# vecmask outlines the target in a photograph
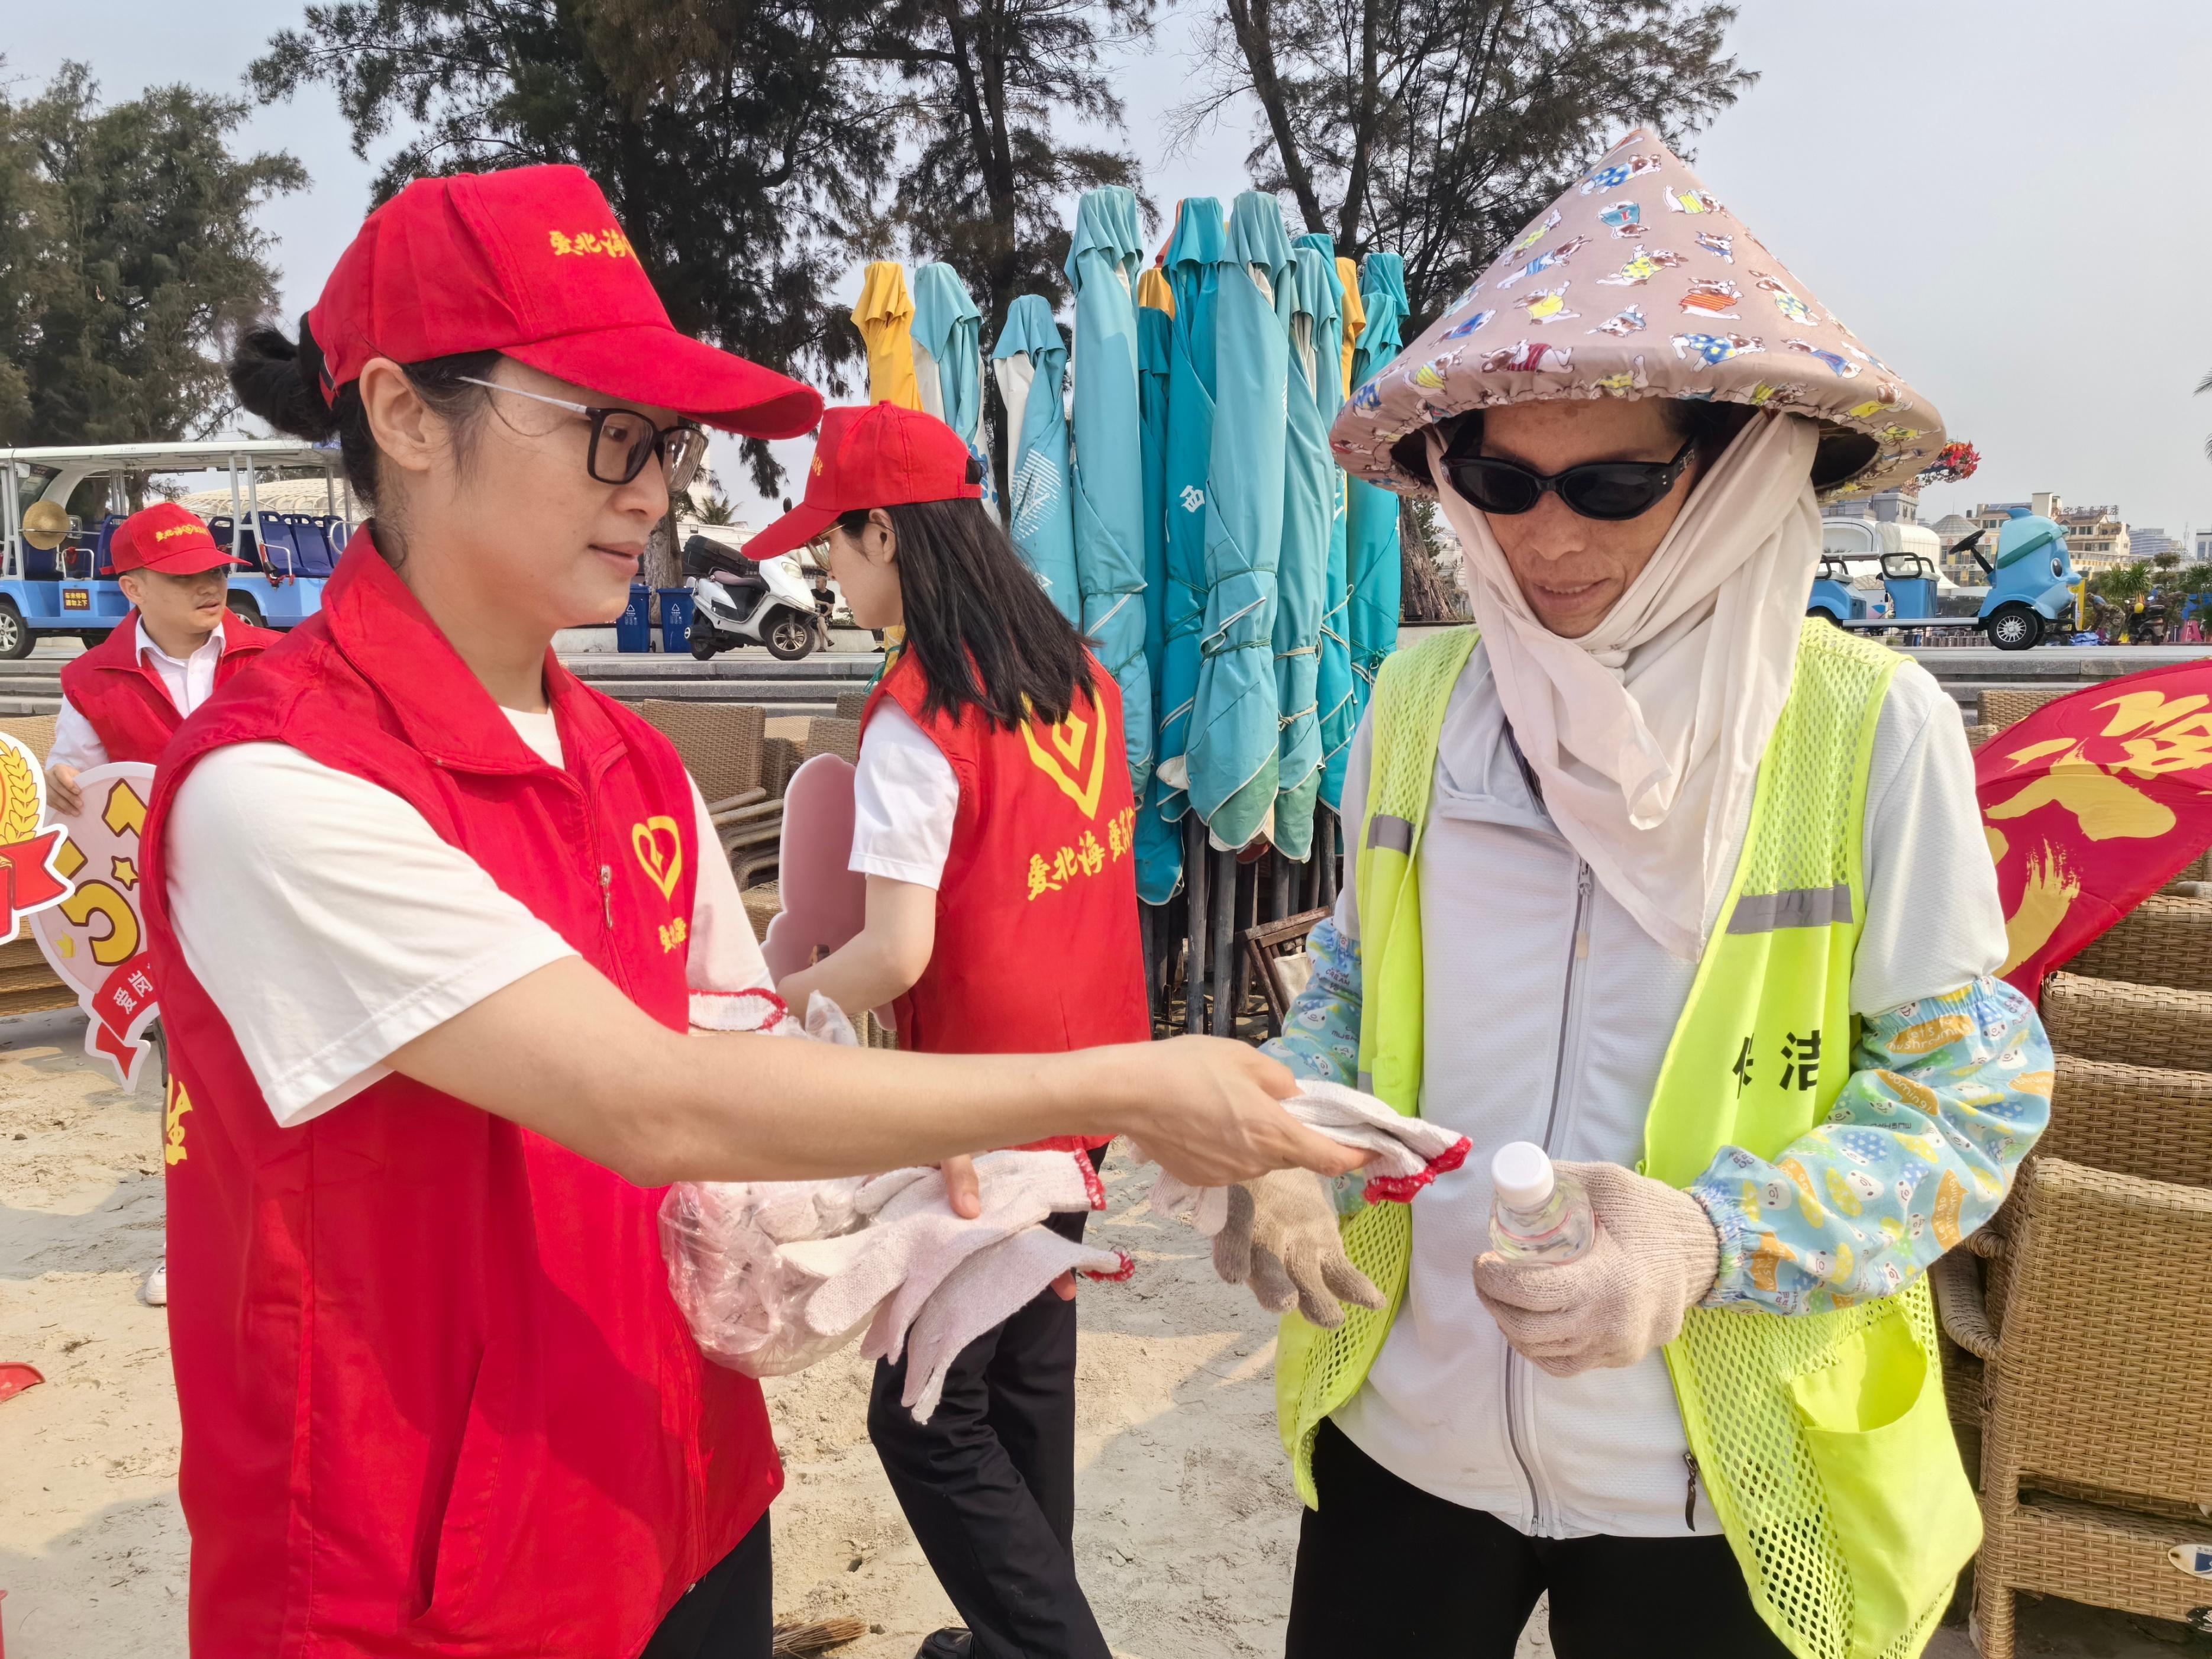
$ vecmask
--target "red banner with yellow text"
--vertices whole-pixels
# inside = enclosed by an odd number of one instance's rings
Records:
[[[2007,921],[2008,952],[2002,975],[2031,998],[2038,998],[2044,980],[2212,845],[2212,660],[2148,671],[2089,688],[2049,703],[1984,743],[1976,757],[1977,791]]]

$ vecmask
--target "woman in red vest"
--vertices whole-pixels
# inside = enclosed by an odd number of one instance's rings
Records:
[[[805,502],[745,546],[764,558],[827,534],[830,568],[861,627],[904,627],[905,645],[868,702],[857,769],[853,869],[866,876],[866,927],[853,942],[778,987],[796,1005],[817,990],[850,1008],[894,1003],[901,1045],[927,1054],[977,1054],[1145,1042],[1149,1034],[1132,851],[1134,819],[1117,687],[1041,590],[980,498],[979,472],[954,431],[933,417],[883,404],[826,414]],[[902,1408],[905,1363],[878,1362],[868,1416],[871,1435],[910,1525],[968,1628],[931,1635],[917,1659],[1108,1659],[1109,1649],[1076,1580],[1073,1555],[1076,1322],[1069,1279],[963,1349],[926,1425]],[[973,1203],[973,1170],[957,1159],[947,1179]],[[1053,1141],[1102,1157],[1103,1137]],[[1079,1239],[1083,1216],[1053,1218]]]
[[[74,814],[82,805],[76,782],[81,772],[113,761],[153,764],[184,719],[282,636],[246,623],[226,608],[229,572],[241,562],[217,546],[204,521],[182,506],[164,502],[131,514],[117,528],[110,546],[118,586],[134,608],[102,642],[65,664],[59,673],[63,698],[46,764],[49,802],[61,814]],[[167,1304],[167,1260],[149,1272],[141,1293],[150,1306]]]
[[[248,336],[231,371],[243,404],[283,431],[337,444],[355,489],[374,505],[309,621],[195,715],[167,752],[146,831],[148,921],[171,1043],[169,1235],[179,1270],[169,1312],[184,1438],[179,1492],[192,1536],[191,1642],[199,1656],[765,1658],[770,1641],[767,1507],[781,1479],[757,1384],[703,1362],[668,1295],[655,1224],[661,1182],[818,1176],[884,1169],[1046,1134],[1127,1131],[1202,1179],[1346,1158],[1279,1111],[1289,1073],[1229,1046],[957,1062],[751,1036],[687,1036],[691,994],[760,990],[767,976],[697,793],[665,738],[565,672],[549,648],[556,630],[617,615],[648,536],[704,453],[702,420],[755,437],[794,436],[815,423],[820,399],[799,384],[677,334],[597,186],[573,167],[418,180],[368,218],[292,343],[271,329]]]

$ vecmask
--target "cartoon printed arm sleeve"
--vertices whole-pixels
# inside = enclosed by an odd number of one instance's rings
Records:
[[[1262,1044],[1262,1050],[1301,1075],[1351,1086],[1356,1084],[1362,1004],[1362,975],[1358,942],[1341,936],[1332,920],[1323,920],[1310,933],[1306,947],[1313,963],[1313,976],[1286,1015],[1284,1035]]]
[[[2033,1006],[2009,984],[1985,976],[1955,992],[1904,1005],[1867,1020],[1852,1056],[1853,1071],[1824,1123],[1790,1145],[1771,1163],[1727,1146],[1689,1189],[1712,1218],[1722,1241],[1720,1273],[1705,1304],[1753,1306],[1785,1314],[1817,1313],[1900,1290],[1944,1252],[1990,1219],[2008,1189],[2014,1170],[2047,1124],[2055,1073],[2051,1049]]]

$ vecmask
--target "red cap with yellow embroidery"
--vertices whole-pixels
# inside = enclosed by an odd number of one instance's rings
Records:
[[[113,570],[119,574],[142,568],[172,574],[190,574],[241,562],[216,544],[206,524],[185,507],[166,501],[131,514],[116,528],[109,546]]]
[[[970,456],[966,445],[948,424],[933,416],[887,402],[867,406],[842,406],[825,411],[803,502],[750,539],[740,550],[756,561],[778,556],[822,536],[840,515],[848,511],[953,499],[981,499],[982,488],[970,475]]]
[[[582,169],[557,164],[416,180],[371,215],[343,254],[303,327],[302,351],[318,353],[325,397],[353,380],[374,356],[404,363],[493,349],[565,381],[622,401],[665,408],[737,433],[770,439],[799,436],[816,424],[823,398],[805,384],[676,331],[603,192]]]

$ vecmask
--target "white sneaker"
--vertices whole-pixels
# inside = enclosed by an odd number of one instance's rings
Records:
[[[167,1264],[165,1260],[148,1274],[142,1287],[141,1297],[145,1304],[155,1307],[166,1306],[167,1299]]]

